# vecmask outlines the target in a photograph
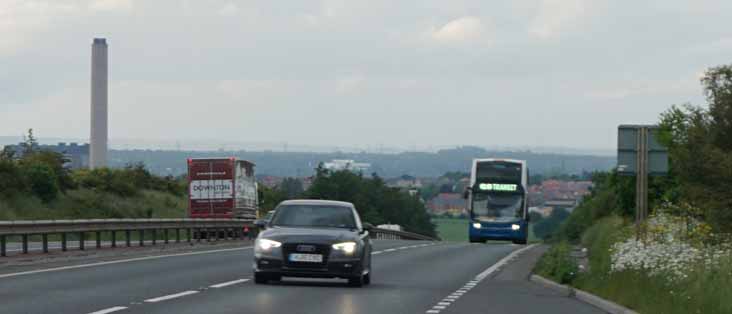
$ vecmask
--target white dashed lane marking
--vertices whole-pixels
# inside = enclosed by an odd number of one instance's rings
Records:
[[[165,257],[204,254],[216,252],[231,251],[246,249],[252,248],[250,247],[229,249],[200,252],[148,257],[116,261],[66,267],[62,267],[51,269],[4,275],[0,275],[0,278],[21,275],[70,269],[90,267],[129,262],[160,258]],[[169,295],[144,300],[145,303],[155,303],[183,297],[195,294],[200,292],[206,288],[198,290],[191,290]],[[398,247],[386,249],[382,251],[373,251],[371,255],[377,255],[389,252],[392,252],[435,245],[437,243],[426,243],[424,244]],[[225,282],[208,286],[208,288],[217,289],[243,283],[250,281],[250,279],[239,279],[231,281]],[[89,314],[106,314],[129,309],[126,307],[120,306],[113,307],[94,312]],[[436,305],[437,312],[426,311],[428,313],[439,313],[439,309],[443,309],[454,300],[449,297]],[[133,305],[139,305],[142,303],[133,303]]]
[[[211,288],[221,288],[237,284],[246,282],[250,280],[251,279],[237,279],[239,280],[235,280],[227,282],[216,284],[209,286]]]
[[[151,303],[161,302],[164,301],[182,297],[190,295],[199,293],[199,291],[193,290],[188,290],[190,291],[186,291],[174,294],[159,297],[145,300],[144,302]]]
[[[462,296],[468,292],[473,288],[477,286],[477,284],[506,264],[517,257],[521,253],[533,247],[535,245],[531,245],[515,251],[508,255],[479,274],[472,280],[468,282],[462,287],[453,292],[448,296],[439,302],[430,309],[424,312],[428,314],[437,314],[446,309],[455,302]]]
[[[173,257],[189,256],[207,254],[245,250],[253,248],[252,246],[246,246],[248,247],[222,249],[201,251],[162,255],[158,255],[135,258],[94,263],[60,267],[36,270],[5,274],[0,274],[0,279],[4,278],[50,272],[76,269],[109,265],[151,260]]]
[[[113,307],[105,309],[90,313],[88,314],[106,314],[115,312],[127,309],[127,307],[120,306],[117,306]]]

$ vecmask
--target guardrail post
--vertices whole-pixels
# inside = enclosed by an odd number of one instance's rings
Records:
[[[131,246],[131,231],[129,230],[125,230],[126,240],[126,246],[129,247]]]
[[[4,256],[3,257],[7,255],[6,248],[6,244],[7,238],[6,240],[6,235],[0,235],[0,256]]]
[[[169,243],[169,231],[166,227],[166,229],[163,229],[164,235],[164,243],[167,244]]]
[[[157,229],[153,229],[151,230],[152,236],[152,245],[156,245],[157,239]]]
[[[81,250],[85,250],[85,233],[83,232],[79,232],[79,249]]]
[[[202,234],[202,229],[198,228],[196,230],[196,236],[197,234],[196,241],[197,242],[201,242],[201,239],[203,235]]]
[[[211,231],[209,229],[205,229],[206,236],[207,238],[207,242],[211,242],[212,241],[211,238]]]
[[[62,232],[61,235],[61,250],[65,252],[66,250],[67,252],[67,234],[64,232]]]
[[[139,232],[139,246],[144,246],[144,229],[141,229],[137,232]]]
[[[110,230],[111,243],[111,247],[114,248],[116,247],[116,231],[112,230],[111,232]]]
[[[42,241],[43,251],[44,253],[48,253],[48,234],[45,234],[45,233],[41,235],[42,237]]]
[[[192,232],[191,228],[187,228],[186,230],[187,236],[187,242],[190,243],[192,242]]]
[[[181,239],[180,234],[180,229],[178,228],[175,229],[176,237],[176,243],[179,243]]]
[[[22,237],[22,250],[23,254],[27,254],[28,252],[28,236],[27,234],[23,234]]]
[[[96,231],[96,248],[99,249],[101,248],[101,231]]]

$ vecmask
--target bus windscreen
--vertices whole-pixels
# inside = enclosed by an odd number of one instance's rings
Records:
[[[483,221],[494,221],[498,222],[505,221],[512,221],[523,217],[523,204],[524,198],[522,194],[508,193],[477,193],[473,195],[472,206],[473,218]]]

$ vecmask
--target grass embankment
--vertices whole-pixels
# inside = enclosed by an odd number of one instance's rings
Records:
[[[667,274],[650,275],[650,271],[627,270],[611,272],[613,244],[628,238],[629,223],[618,217],[612,216],[598,221],[582,234],[581,245],[589,249],[589,261],[590,271],[573,277],[570,273],[575,271],[576,266],[569,256],[569,245],[565,243],[556,244],[540,260],[535,270],[538,274],[592,293],[618,303],[642,313],[711,313],[732,313],[732,257],[727,256],[720,259],[717,267],[707,267],[704,262],[691,265],[685,271],[685,277],[677,280],[670,280],[671,276]]]
[[[68,191],[49,202],[45,202],[32,195],[17,195],[7,199],[0,199],[0,220],[34,220],[57,219],[94,219],[117,218],[181,218],[185,217],[187,205],[185,197],[159,191],[143,190],[133,196],[121,196],[111,193],[82,188]]]
[[[437,231],[438,235],[443,241],[460,242],[468,242],[468,219],[433,218],[432,221],[436,226]]]

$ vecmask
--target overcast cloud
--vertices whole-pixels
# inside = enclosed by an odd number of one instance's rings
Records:
[[[74,1],[0,0],[0,135],[15,135],[32,126],[40,136],[88,138],[90,45],[93,37],[107,37],[110,49],[110,134],[111,138],[192,139],[223,138],[227,140],[322,145],[370,146],[374,145],[417,146],[461,144],[528,146],[558,146],[612,150],[618,123],[655,123],[659,113],[675,103],[703,103],[698,77],[707,67],[732,62],[732,1],[620,0],[430,1],[270,1],[118,0]]]

